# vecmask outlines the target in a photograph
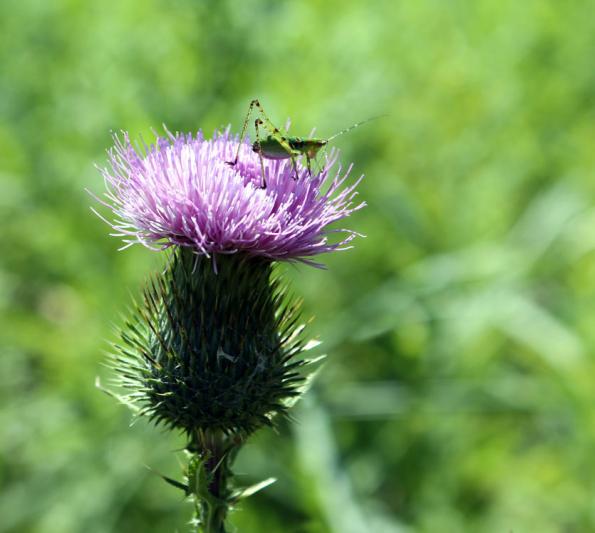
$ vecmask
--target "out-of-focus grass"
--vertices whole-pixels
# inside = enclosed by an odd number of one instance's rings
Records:
[[[336,140],[346,161],[356,161],[355,174],[366,172],[360,193],[370,206],[348,222],[366,235],[352,251],[326,258],[329,271],[286,268],[331,358],[313,391],[296,412],[297,423],[255,436],[240,457],[238,468],[247,483],[274,474],[280,482],[246,502],[232,519],[240,532],[550,532],[595,530],[593,442],[595,438],[595,182],[594,178],[595,22],[583,2],[525,1],[381,2],[148,1],[99,2],[8,0],[0,4],[0,213],[4,243],[0,268],[0,532],[75,532],[184,531],[188,514],[179,495],[143,465],[176,477],[179,439],[139,423],[129,428],[130,414],[93,388],[113,324],[150,271],[160,267],[160,256],[137,248],[118,253],[105,225],[90,214],[85,186],[97,192],[103,187],[92,162],[102,164],[112,129],[150,135],[150,127],[210,131],[230,123],[238,130],[250,98],[257,95],[279,124],[291,117],[292,131],[308,133],[314,125],[323,137],[370,115],[389,114]]]

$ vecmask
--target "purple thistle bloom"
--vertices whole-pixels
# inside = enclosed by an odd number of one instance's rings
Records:
[[[320,266],[306,258],[325,252],[343,249],[358,234],[348,229],[328,230],[328,225],[344,218],[362,207],[366,203],[353,204],[360,178],[353,185],[343,186],[351,171],[351,166],[343,173],[340,165],[333,171],[337,158],[337,151],[331,152],[323,171],[310,177],[304,165],[298,162],[298,180],[290,160],[264,160],[267,187],[263,190],[259,155],[253,152],[249,141],[243,144],[237,164],[233,167],[225,163],[234,158],[239,142],[227,130],[206,140],[200,131],[196,135],[167,133],[166,137],[156,136],[155,144],[133,147],[126,132],[122,138],[114,136],[115,146],[109,152],[110,168],[99,168],[107,184],[106,201],[98,200],[114,212],[117,220],[108,223],[118,232],[112,235],[124,237],[125,247],[139,242],[152,249],[163,249],[174,245],[191,247],[204,256],[242,252],[275,260],[297,260]],[[329,233],[341,234],[334,243],[329,240]]]

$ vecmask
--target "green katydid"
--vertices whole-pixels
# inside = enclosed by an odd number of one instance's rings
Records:
[[[282,159],[290,159],[295,173],[295,179],[298,180],[297,158],[303,155],[306,157],[307,167],[310,176],[312,175],[311,168],[311,161],[316,157],[320,150],[337,137],[365,123],[379,117],[373,117],[357,123],[335,134],[327,139],[297,137],[288,135],[275,126],[266,115],[258,99],[254,99],[250,103],[240,137],[235,159],[226,163],[232,166],[237,164],[241,147],[252,111],[255,107],[260,115],[255,121],[255,128],[256,140],[252,146],[252,150],[259,154],[262,178],[262,189],[266,188],[265,172],[263,159],[277,160]],[[266,128],[268,135],[261,140],[259,128]]]

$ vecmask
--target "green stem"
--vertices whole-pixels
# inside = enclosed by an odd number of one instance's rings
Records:
[[[188,469],[188,488],[194,498],[196,533],[226,533],[225,522],[231,503],[231,490],[230,483],[232,476],[231,465],[241,445],[241,439],[233,436],[227,436],[219,432],[199,431],[188,447],[191,456]]]

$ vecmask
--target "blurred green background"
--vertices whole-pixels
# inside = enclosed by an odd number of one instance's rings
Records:
[[[192,510],[175,491],[144,466],[179,478],[176,452],[184,442],[141,421],[130,427],[131,414],[94,388],[95,375],[110,376],[101,364],[119,316],[149,273],[161,267],[162,257],[139,247],[120,252],[106,225],[90,213],[86,187],[99,193],[104,185],[92,164],[104,164],[112,129],[150,136],[150,128],[211,132],[230,123],[238,131],[251,98],[258,96],[274,121],[292,120],[292,131],[327,136],[352,123],[379,114],[389,114],[336,140],[345,160],[367,176],[359,189],[368,206],[347,223],[367,235],[353,250],[326,258],[328,272],[302,266],[285,268],[297,293],[305,297],[305,316],[316,316],[311,330],[330,357],[314,389],[294,413],[297,422],[255,436],[240,456],[237,468],[246,484],[276,475],[278,483],[244,503],[231,519],[238,533],[538,532],[595,532],[595,74],[595,20],[592,2],[523,0],[319,1],[211,0],[1,0],[0,5],[0,217],[3,243],[0,266],[0,533],[184,532]]]

